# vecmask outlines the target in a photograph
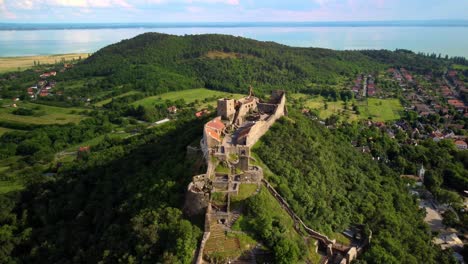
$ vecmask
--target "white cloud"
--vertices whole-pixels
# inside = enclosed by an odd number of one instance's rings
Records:
[[[16,19],[16,15],[8,10],[7,6],[6,5],[4,0],[0,0],[0,18],[12,19]]]
[[[240,4],[240,0],[146,0],[146,3],[153,4],[157,4],[174,3],[178,3],[197,4],[221,4],[234,5],[238,5]]]
[[[125,0],[18,0],[14,1],[9,1],[10,5],[16,9],[25,10],[35,9],[40,8],[45,6],[58,7],[84,8],[107,8],[116,7],[131,8],[132,6]],[[5,0],[1,0],[2,2]]]

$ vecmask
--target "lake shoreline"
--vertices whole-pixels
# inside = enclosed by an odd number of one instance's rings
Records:
[[[58,63],[62,61],[69,61],[83,59],[87,58],[91,54],[87,53],[70,53],[66,54],[57,54],[47,55],[25,56],[18,56],[0,57],[0,73],[4,73],[12,71],[23,70],[29,69],[35,66],[35,63],[46,64],[51,64]]]

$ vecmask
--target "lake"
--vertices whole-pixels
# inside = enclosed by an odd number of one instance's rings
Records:
[[[408,49],[417,52],[434,53],[443,55],[468,57],[468,27],[450,27],[438,26],[434,27],[420,26],[320,26],[303,26],[299,27],[289,26],[278,27],[274,26],[218,27],[210,26],[208,27],[162,27],[150,28],[146,27],[136,28],[109,28],[87,29],[15,30],[0,30],[0,57],[39,55],[74,53],[92,53],[110,44],[147,32],[157,32],[180,35],[191,34],[219,33],[245,37],[263,41],[272,41],[291,46],[304,47],[317,47],[341,50],[372,49],[386,49],[393,50],[399,48]]]

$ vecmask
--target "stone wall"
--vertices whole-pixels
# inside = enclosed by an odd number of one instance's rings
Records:
[[[249,146],[253,146],[268,130],[275,122],[275,121],[283,116],[284,116],[286,99],[284,94],[283,94],[279,102],[279,103],[273,113],[267,120],[263,121],[258,121],[255,125],[251,127],[250,131],[246,139],[246,145]]]
[[[209,201],[209,194],[202,191],[194,191],[193,187],[194,187],[195,183],[191,182],[188,187],[186,193],[184,207],[184,211],[186,214],[191,216],[201,214],[203,213],[208,205]]]

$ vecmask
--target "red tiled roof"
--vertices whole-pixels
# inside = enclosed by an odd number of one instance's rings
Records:
[[[455,140],[455,145],[460,146],[468,146],[466,142],[461,140],[457,140],[456,142]]]
[[[82,152],[86,152],[90,151],[90,147],[89,146],[85,146],[83,147],[79,147],[79,150],[77,151]]]
[[[219,142],[221,142],[221,138],[217,131],[209,127],[205,127],[205,130],[206,134]]]
[[[449,104],[456,107],[464,107],[464,103],[461,101],[457,99],[450,99],[449,101],[448,99],[448,104]]]
[[[220,118],[216,118],[206,123],[207,128],[208,127],[219,131],[222,131],[225,127],[224,123],[221,122]]]

